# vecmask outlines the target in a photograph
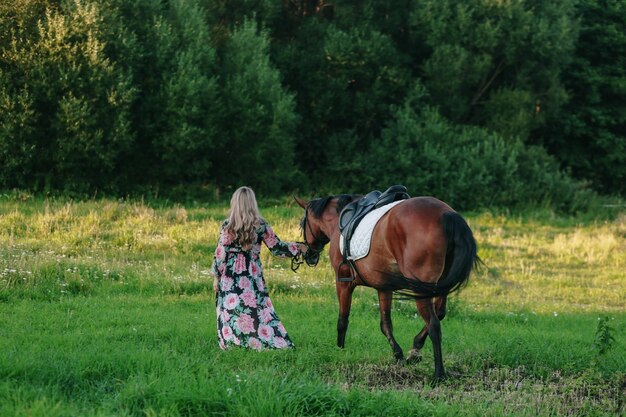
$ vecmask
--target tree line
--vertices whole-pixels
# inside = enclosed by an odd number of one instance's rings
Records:
[[[584,205],[593,193],[626,196],[626,33],[621,29],[626,17],[626,4],[620,1],[558,0],[551,2],[526,0],[464,2],[448,0],[199,0],[0,0],[0,187],[89,194],[99,191],[114,194],[167,190],[227,191],[244,183],[269,196],[289,192],[364,192],[398,182],[407,185],[413,194],[435,195],[461,208],[542,203],[570,209]]]

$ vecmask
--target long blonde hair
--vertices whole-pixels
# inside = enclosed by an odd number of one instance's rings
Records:
[[[233,193],[230,204],[230,209],[226,231],[245,249],[249,249],[257,238],[257,231],[261,223],[261,218],[254,192],[250,187],[242,186]]]

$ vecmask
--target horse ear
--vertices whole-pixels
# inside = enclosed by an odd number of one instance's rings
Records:
[[[294,199],[298,205],[304,209],[308,206],[308,202],[296,196],[294,196]]]

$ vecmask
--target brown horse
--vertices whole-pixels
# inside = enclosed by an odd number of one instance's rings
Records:
[[[420,350],[429,336],[433,344],[435,369],[434,380],[439,381],[446,378],[441,349],[441,331],[440,322],[445,316],[447,295],[466,283],[472,270],[479,262],[476,244],[471,230],[463,218],[445,203],[433,197],[420,197],[404,200],[386,213],[374,227],[369,254],[354,263],[354,280],[350,282],[339,281],[340,277],[346,277],[346,266],[339,248],[340,231],[338,226],[339,214],[344,206],[361,197],[350,195],[337,195],[307,202],[295,196],[296,201],[305,211],[301,224],[305,242],[309,248],[304,258],[309,265],[316,265],[325,244],[330,243],[329,257],[337,277],[336,289],[339,305],[337,346],[344,348],[353,291],[358,284],[377,289],[381,316],[380,327],[390,344],[397,362],[404,362],[403,351],[394,338],[392,329],[391,314],[392,299],[394,292],[414,298],[419,312],[425,322],[425,326],[415,337],[407,361],[417,361],[421,359]]]

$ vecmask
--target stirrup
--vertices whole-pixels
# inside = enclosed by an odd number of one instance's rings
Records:
[[[342,261],[338,268],[338,272],[337,279],[338,282],[352,282],[356,279],[355,278],[352,272],[353,272],[349,262],[345,261]],[[345,276],[340,276],[341,271],[344,266],[348,266],[349,275],[344,277]]]

